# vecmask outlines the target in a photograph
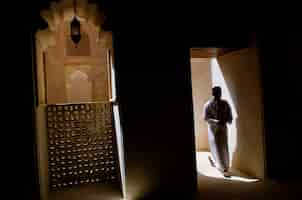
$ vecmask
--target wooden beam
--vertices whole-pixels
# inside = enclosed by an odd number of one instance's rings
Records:
[[[237,51],[243,48],[191,48],[191,58],[209,58],[218,57],[234,51]]]
[[[191,48],[191,58],[209,58],[218,56],[219,48]]]

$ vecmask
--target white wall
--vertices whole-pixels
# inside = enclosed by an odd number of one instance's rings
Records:
[[[202,118],[203,107],[206,102],[211,96],[211,88],[212,88],[211,84],[210,63],[210,59],[206,58],[191,58],[191,66],[192,88],[193,99],[194,113],[194,119],[195,143],[197,151],[208,151],[209,149],[207,130],[207,126],[206,122]]]

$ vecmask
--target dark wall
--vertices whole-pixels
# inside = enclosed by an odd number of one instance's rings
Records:
[[[33,199],[38,195],[38,193],[33,186],[37,184],[37,178],[34,173],[36,165],[35,164],[34,140],[33,115],[33,106],[34,100],[32,78],[32,72],[31,41],[31,37],[28,32],[21,28],[19,32],[20,35],[12,33],[14,32],[10,28],[10,36],[5,38],[2,44],[2,64],[3,68],[1,73],[2,89],[1,95],[3,103],[2,110],[2,115],[1,146],[3,149],[2,158],[3,168],[2,180],[5,185],[4,196],[6,191],[8,194],[14,196],[11,198],[24,197],[23,194]]]
[[[302,49],[302,40],[299,32],[268,32],[264,33],[259,33],[259,42],[261,53],[261,61],[263,72],[265,115],[267,167],[268,176],[272,178],[296,179],[302,175],[297,173],[294,166],[298,165],[301,152],[300,143],[302,138],[300,125],[302,121],[301,116],[302,107],[300,102],[301,98],[301,71],[302,63],[301,57]]]
[[[189,54],[189,49],[183,48],[182,43],[171,39],[165,35],[157,34],[150,29],[146,30],[138,30],[130,34],[127,34],[121,31],[115,34],[116,65],[118,85],[118,95],[121,108],[124,136],[126,164],[126,174],[127,192],[132,197],[146,199],[148,194],[153,197],[158,194],[159,190],[166,193],[174,192],[185,196],[193,192],[196,187],[196,175],[194,161],[194,145],[192,99],[191,90]],[[152,35],[151,32],[155,35],[150,39],[145,39]]]
[[[1,97],[4,102],[2,112],[2,116],[1,145],[3,149],[1,158],[3,165],[2,182],[4,186],[3,193],[3,198],[18,199],[39,199],[37,168],[35,147],[34,108],[34,100],[33,65],[34,45],[33,31],[42,23],[37,17],[37,12],[38,7],[43,6],[43,1],[33,0],[28,2],[7,2],[4,7],[5,19],[7,19],[3,26],[2,33],[1,56],[1,66],[3,66],[1,74],[1,79],[3,88]]]

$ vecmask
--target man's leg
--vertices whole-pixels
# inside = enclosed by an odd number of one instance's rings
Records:
[[[208,157],[210,162],[210,163],[213,167],[220,168],[220,163],[219,152],[218,148],[217,139],[214,132],[212,131],[214,130],[209,129],[208,132],[208,136],[209,146],[210,148],[211,156]]]
[[[227,133],[227,129],[226,128],[223,134],[221,134],[220,143],[220,147],[221,157],[223,169],[223,175],[226,177],[230,177],[229,170],[229,165],[230,163],[229,158],[228,141]]]
[[[212,167],[216,167],[215,161],[213,160],[211,156],[208,156],[209,161]]]

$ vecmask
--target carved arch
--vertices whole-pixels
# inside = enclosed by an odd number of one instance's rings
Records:
[[[44,52],[49,46],[55,46],[56,42],[55,32],[61,22],[70,22],[74,16],[73,5],[73,0],[62,0],[58,2],[52,2],[48,10],[42,10],[40,13],[41,17],[45,20],[49,27],[43,30],[38,30],[36,33],[36,39]],[[77,10],[77,14],[80,21],[92,24],[95,28],[99,36],[97,42],[101,42],[107,48],[112,49],[112,36],[111,32],[102,30],[102,25],[104,22],[104,12],[101,11],[96,4],[90,3],[86,0],[78,1]]]

